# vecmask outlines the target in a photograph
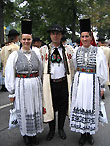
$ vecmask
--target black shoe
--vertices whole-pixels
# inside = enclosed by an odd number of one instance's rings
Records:
[[[2,85],[1,91],[4,92],[8,91],[7,90],[5,87],[5,85]]]
[[[102,99],[105,99],[105,96],[103,94]]]
[[[59,135],[61,139],[65,140],[66,139],[66,135],[63,129],[59,129]]]
[[[87,139],[89,143],[89,144],[93,145],[94,143],[94,141],[93,136],[88,133],[87,135]]]
[[[55,131],[49,131],[49,132],[46,139],[49,141],[52,140],[55,134]]]
[[[24,137],[23,135],[23,139],[26,145],[27,146],[32,146],[31,142],[30,137],[25,135]]]
[[[38,145],[39,143],[39,141],[36,136],[32,136],[31,139],[31,143],[35,145]]]
[[[86,132],[85,134],[81,134],[81,136],[79,140],[79,146],[84,146],[84,145],[86,142]]]

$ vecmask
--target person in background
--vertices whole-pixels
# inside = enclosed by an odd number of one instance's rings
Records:
[[[77,49],[80,45],[80,38],[77,38],[75,42],[74,50],[75,49]]]
[[[66,38],[67,40],[66,36],[63,36],[61,39],[61,43],[64,45],[66,45]]]
[[[41,48],[40,50],[43,62],[43,69],[44,67],[43,76],[43,98],[44,118],[44,122],[48,123],[49,125],[49,132],[47,136],[47,140],[49,141],[52,140],[55,134],[56,120],[56,113],[58,110],[58,131],[60,138],[64,140],[66,139],[66,135],[64,131],[64,126],[66,117],[69,107],[70,98],[69,94],[70,88],[73,72],[73,66],[72,61],[71,59],[73,54],[73,50],[72,46],[68,45],[63,46],[61,42],[61,40],[63,36],[65,31],[64,30],[60,25],[56,24],[54,24],[49,28],[47,32],[49,33],[51,39],[51,43],[42,47]]]
[[[103,37],[99,37],[98,42],[98,46],[103,50],[106,57],[107,68],[108,72],[108,79],[105,85],[107,85],[109,88],[110,91],[110,70],[109,72],[110,68],[110,48],[108,47],[107,46],[105,42],[105,38]],[[103,100],[105,98],[103,95]]]
[[[3,75],[2,73],[3,78],[5,78],[5,68],[7,60],[10,54],[14,51],[15,51],[19,50],[19,46],[16,44],[19,40],[19,35],[20,35],[15,29],[11,29],[8,34],[8,41],[5,46],[3,46],[0,52],[1,62],[2,62],[3,72],[2,71]],[[6,91],[5,84],[4,86],[4,82],[3,80],[2,90],[5,91]]]
[[[71,96],[72,100],[70,114],[70,125],[71,131],[73,131],[81,133],[81,136],[79,140],[79,146],[84,146],[87,140],[92,146],[94,144],[94,140],[92,135],[95,134],[98,129],[99,117],[100,105],[101,95],[101,91],[104,89],[101,89],[101,85],[103,85],[107,80],[107,67],[105,55],[104,56],[103,50],[98,47],[94,46],[91,45],[92,35],[91,37],[91,32],[90,19],[81,19],[80,22],[80,39],[82,43],[82,46],[81,46],[77,49],[73,55],[73,60],[76,72],[75,73],[71,89]]]
[[[41,79],[42,75],[42,62],[40,54],[40,52],[31,49],[32,39],[32,22],[33,21],[25,19],[27,20],[22,20],[21,27],[22,25],[22,31],[21,40],[22,46],[20,50],[19,51],[15,51],[11,53],[7,61],[5,75],[5,85],[7,89],[9,92],[9,97],[11,102],[14,102],[17,114],[17,119],[19,124],[20,130],[20,132],[23,137],[24,141],[27,146],[38,145],[39,143],[38,137],[37,139],[36,137],[37,133],[42,132],[43,130],[42,106],[42,83]]]
[[[109,47],[110,49],[110,38],[107,42],[107,47]]]
[[[2,68],[1,57],[0,58],[0,91],[2,87]],[[0,50],[1,52],[1,47]]]
[[[42,40],[38,37],[34,37],[32,42],[32,46],[35,47],[40,48],[42,44]]]
[[[6,91],[5,87],[4,86],[4,78],[2,73],[3,71],[3,69],[1,59],[1,55],[0,58],[0,91]],[[0,50],[1,52],[1,48],[5,46],[4,42],[3,44],[1,44]]]

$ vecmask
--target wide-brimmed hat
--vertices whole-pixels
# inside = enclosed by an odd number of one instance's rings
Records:
[[[15,29],[11,29],[8,34],[8,36],[15,36],[20,35]]]
[[[64,27],[62,27],[58,24],[55,24],[51,26],[47,31],[49,33],[53,31],[57,31],[62,33],[63,35],[65,32],[66,31],[62,28]]]

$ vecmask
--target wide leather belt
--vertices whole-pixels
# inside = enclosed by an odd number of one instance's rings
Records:
[[[77,71],[90,73],[96,73],[96,70],[94,69],[89,69],[81,68],[77,68]]]
[[[66,76],[58,79],[51,79],[52,82],[56,82],[56,83],[64,81],[68,78]]]
[[[16,77],[21,78],[27,78],[38,77],[39,76],[39,72],[35,73],[27,74],[16,73]]]

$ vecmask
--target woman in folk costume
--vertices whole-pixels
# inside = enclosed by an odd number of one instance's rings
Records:
[[[43,130],[42,108],[42,84],[41,80],[42,72],[42,62],[40,56],[40,54],[38,50],[34,51],[30,49],[32,42],[32,22],[33,21],[25,19],[27,20],[22,20],[22,33],[21,40],[22,46],[21,50],[17,51],[14,51],[9,57],[6,66],[5,79],[5,83],[6,87],[10,94],[9,97],[10,97],[10,101],[14,101],[15,103],[15,109],[16,107],[18,121],[20,128],[21,135],[23,136],[24,141],[27,146],[32,146],[32,144],[39,144],[39,142],[36,138],[37,133],[42,132]]]
[[[65,138],[66,140],[66,135],[64,131],[64,126],[65,120],[69,106],[69,94],[71,83],[71,75],[73,75],[72,70],[73,72],[72,56],[73,52],[73,48],[69,45],[67,45],[63,46],[61,43],[61,39],[64,33],[64,29],[59,25],[58,24],[54,24],[48,31],[49,34],[51,39],[51,43],[42,47],[41,48],[41,52],[43,63],[44,70],[43,73],[43,97],[44,117],[44,122],[48,122],[49,126],[49,132],[47,136],[47,140],[51,140],[54,137],[55,133],[56,120],[55,115],[56,111],[58,111],[58,130],[60,138],[64,140]]]
[[[76,71],[72,85],[71,93],[72,99],[70,117],[70,127],[72,131],[80,132],[81,136],[79,140],[79,146],[83,146],[88,140],[89,144],[93,145],[94,141],[92,134],[93,135],[98,130],[99,114],[100,105],[101,91],[101,85],[102,85],[106,82],[107,78],[107,69],[106,60],[103,52],[104,51],[99,48],[91,45],[91,41],[92,39],[91,34],[90,23],[90,19],[84,19],[80,20],[80,26],[81,32],[80,39],[83,45],[79,47],[73,55],[74,64]]]

